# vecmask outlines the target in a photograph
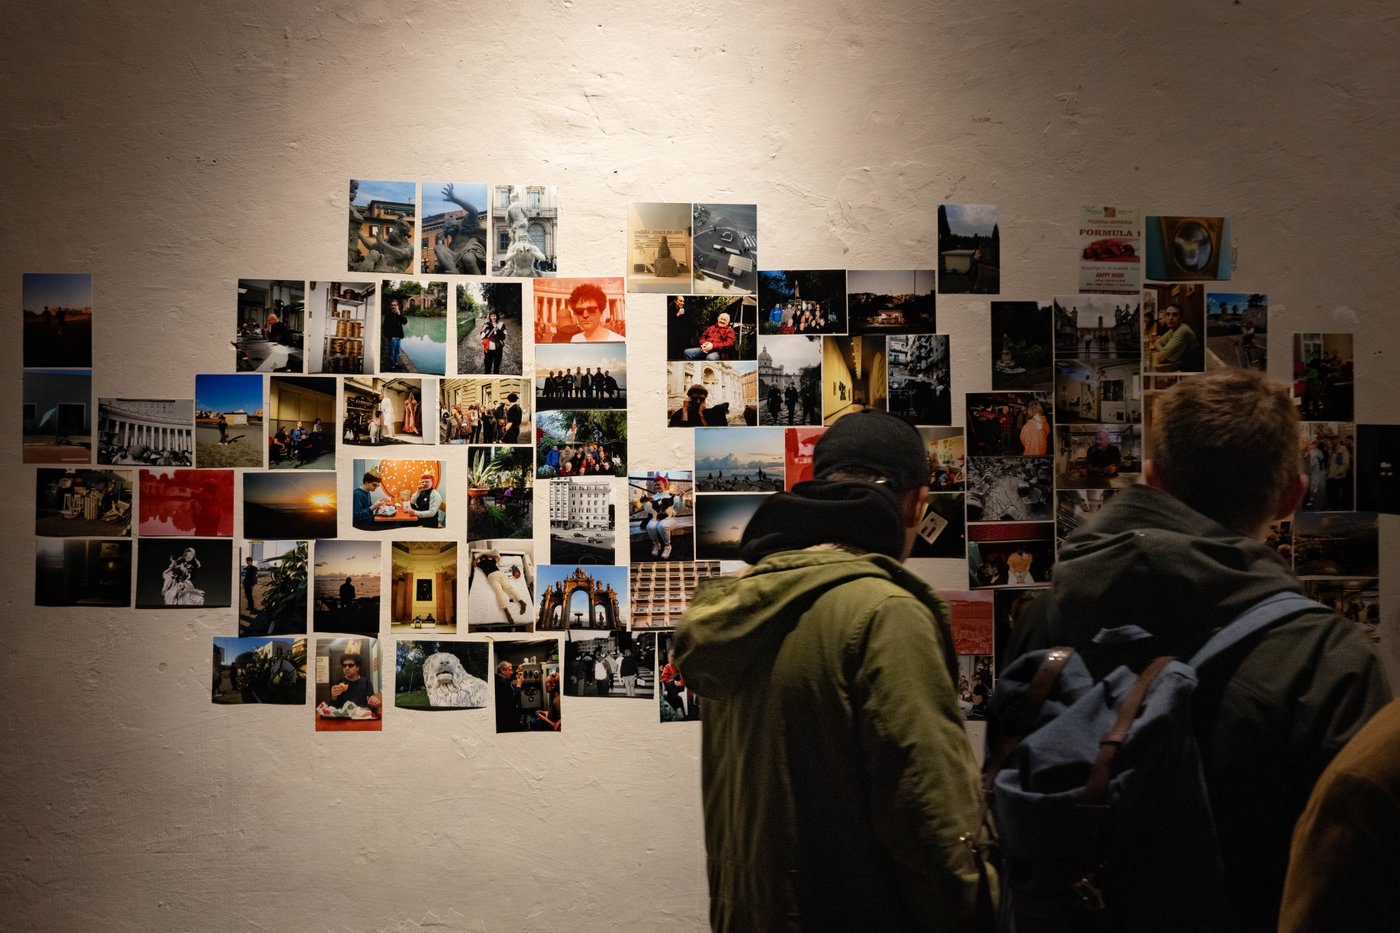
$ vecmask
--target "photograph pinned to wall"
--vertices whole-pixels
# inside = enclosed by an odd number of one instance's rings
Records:
[[[131,470],[109,470],[74,468],[64,468],[36,470],[36,509],[35,534],[39,536],[66,537],[83,536],[107,536],[130,537],[131,531],[133,496],[133,476]]]
[[[483,642],[432,640],[414,640],[396,639],[396,686],[394,704],[399,709],[433,711],[442,710],[483,709],[487,707],[490,688],[488,681],[489,645]]]
[[[1265,545],[1290,567],[1293,565],[1293,542],[1292,521],[1291,517],[1273,520],[1269,523],[1264,541]]]
[[[498,436],[507,436],[513,429],[517,437],[522,423],[527,424],[531,421],[533,396],[528,381],[519,377],[492,377],[451,378],[439,380],[438,405],[439,435],[442,443],[458,445],[497,442]],[[519,423],[510,408],[519,406]],[[505,429],[497,430],[502,423]]]
[[[166,536],[231,537],[233,533],[234,505],[234,474],[232,470],[142,469],[139,477],[140,489],[138,535],[143,536]]]
[[[100,398],[98,404],[98,464],[192,466],[194,451],[194,400]]]
[[[1223,217],[1149,216],[1145,220],[1145,273],[1147,279],[1168,281],[1230,280],[1232,272],[1232,252],[1229,219]]]
[[[316,639],[315,684],[314,690],[316,731],[381,731],[383,714],[381,640],[370,637]]]
[[[1142,277],[1143,226],[1138,210],[1118,207],[1086,205],[1081,208],[1078,233],[1081,249],[1079,268],[1079,290],[1085,293],[1108,293],[1136,295],[1140,289]]]
[[[785,490],[790,491],[797,484],[814,478],[813,458],[816,441],[826,429],[822,427],[785,428],[784,447]]]
[[[741,560],[740,545],[744,530],[759,507],[769,498],[769,494],[753,493],[697,495],[695,500],[696,554],[698,560]]]
[[[375,635],[380,631],[380,608],[382,585],[381,546],[377,541],[319,540],[314,543],[313,558],[313,626],[315,631]]]
[[[569,408],[578,410],[611,408],[621,409],[627,407],[626,344],[597,343],[593,344],[542,344],[535,348],[534,395],[538,410]]]
[[[993,654],[979,655],[959,654],[957,659],[959,671],[959,680],[957,689],[958,701],[965,719],[970,722],[977,722],[986,720],[986,702],[994,686]]]
[[[679,295],[668,298],[667,329],[667,357],[671,360],[752,360],[756,358],[756,320],[759,306],[752,295],[698,296]]]
[[[374,367],[374,348],[378,346],[378,311],[377,282],[310,281],[308,291],[306,352],[309,372],[352,375],[372,372]]]
[[[202,468],[264,467],[264,445],[263,427],[264,399],[264,380],[261,374],[196,374],[195,382],[195,467]]]
[[[390,548],[391,559],[390,630],[396,634],[425,632],[454,634],[458,631],[457,543],[450,541],[394,541]]]
[[[848,333],[846,270],[830,270],[787,270],[758,272],[758,306],[761,316],[761,332],[766,335],[842,335]]]
[[[933,333],[937,330],[935,276],[933,269],[923,270],[847,270],[846,275],[846,303],[848,318],[848,334],[916,334]],[[787,311],[784,307],[779,323],[780,332],[789,321]]]
[[[131,583],[133,563],[132,541],[126,540],[40,538],[36,543],[35,606],[129,606],[131,602]]]
[[[624,342],[626,334],[626,297],[624,291],[624,280],[620,277],[594,277],[590,278],[565,278],[533,283],[534,314],[534,336],[536,344],[563,343]]]
[[[442,281],[384,280],[380,290],[380,350],[379,371],[386,374],[399,373],[442,375],[446,373],[447,349],[449,342],[447,283]]]
[[[337,381],[331,377],[305,377],[271,376],[268,388],[268,407],[264,418],[269,451],[269,469],[286,469],[330,470],[335,468],[335,455],[337,431]]]
[[[785,447],[784,429],[776,426],[749,430],[730,428],[702,428],[695,432],[695,465],[696,487],[699,492],[747,492],[760,493],[784,491]]]
[[[1020,522],[1051,518],[1054,463],[1052,457],[973,457],[968,460],[967,479],[967,517],[969,521],[1002,522]]]
[[[534,452],[530,447],[520,445],[472,446],[468,448],[468,485],[467,540],[531,538],[533,534]]]
[[[260,704],[304,705],[306,701],[307,671],[307,638],[273,638],[262,636],[242,637],[213,637],[212,642],[212,703],[221,705]]]
[[[757,397],[758,365],[757,361],[719,361],[700,360],[667,363],[667,405],[669,413],[668,427],[685,427],[756,426],[758,421]]]
[[[91,274],[39,273],[24,273],[22,277],[23,368],[90,368],[92,364],[92,278]]]
[[[337,537],[337,474],[331,472],[315,473],[261,473],[245,472],[243,476],[243,533],[246,538],[267,540],[329,538]]]
[[[1206,353],[1199,335],[1205,332],[1205,292],[1201,284],[1148,284],[1143,291],[1144,312],[1142,316],[1143,327],[1141,355],[1145,372],[1168,373],[1204,372]]]
[[[304,349],[306,342],[305,282],[298,280],[239,279],[237,286],[236,314],[233,344],[235,348],[235,369],[239,372],[302,372],[304,368]]]
[[[616,516],[620,481],[614,477],[569,477],[550,480],[548,484],[550,542],[550,562],[556,564],[611,564],[616,562]]]
[[[411,182],[351,180],[349,185],[348,236],[348,272],[406,274],[412,271],[415,249],[416,185]]]
[[[1156,294],[1149,289],[1138,299],[1106,295],[1085,295],[1060,296],[1053,299],[1055,359],[1061,362],[1073,359],[1097,363],[1106,360],[1139,360],[1142,353],[1142,340],[1143,301]]]
[[[756,268],[757,206],[753,204],[697,204],[693,205],[692,275],[695,294],[724,294],[741,293],[754,294],[757,290]]]
[[[952,407],[949,342],[948,335],[921,334],[892,336],[888,338],[888,403],[890,412],[916,425],[947,425],[951,423]]]
[[[1265,372],[1267,364],[1268,295],[1260,293],[1207,293],[1206,300],[1206,368],[1210,370],[1226,368],[1250,369]]]
[[[646,636],[634,637],[630,632],[619,630],[605,636],[570,639],[565,641],[564,670],[564,691],[566,695],[578,697],[653,699],[655,692],[656,666],[654,639]]]
[[[628,477],[629,555],[631,563],[658,561],[689,562],[694,558],[694,474],[688,470],[634,472]]]
[[[426,533],[445,527],[448,501],[443,461],[412,459],[354,459],[352,475],[359,481],[352,496],[352,526],[361,531],[406,533],[415,531],[424,533],[410,536],[420,541]]]
[[[628,567],[613,565],[543,564],[538,567],[536,631],[549,631],[589,629],[620,630],[629,628]]]
[[[1308,489],[1298,507],[1298,511],[1351,511],[1356,508],[1355,485],[1357,460],[1356,437],[1356,426],[1348,422],[1303,422],[1301,425],[1303,472],[1308,481]]]
[[[1056,491],[1056,548],[1063,544],[1064,540],[1104,507],[1118,489],[1108,487],[1061,490]]]
[[[1355,467],[1357,478],[1357,509],[1400,515],[1400,478],[1397,474],[1397,466],[1400,462],[1400,425],[1361,424],[1357,427],[1357,458]]]
[[[1004,523],[968,524],[968,563],[972,588],[1049,586],[1054,558],[1054,522],[1016,522]]]
[[[1093,425],[1074,424],[1057,426],[1055,433],[1055,484],[1059,489],[1121,489],[1138,483],[1142,477],[1141,427],[1134,423]]]
[[[691,269],[692,204],[688,203],[660,202],[630,202],[627,213],[627,291],[633,293],[688,293],[692,292]]]
[[[991,384],[994,391],[1012,391],[1016,390],[1049,391],[1053,388],[1054,308],[1050,302],[1030,301],[991,301],[990,327],[992,360]]]
[[[968,454],[973,457],[1003,456],[1008,457],[1022,456],[1033,457],[1048,455],[1052,425],[1047,394],[1038,392],[966,393],[966,417]]]
[[[488,186],[484,183],[451,183],[424,181],[421,185],[423,208],[420,265],[420,273],[426,275],[485,275],[489,273],[488,257],[490,238],[488,233],[489,211]]]
[[[135,608],[161,608],[232,607],[233,545],[231,540],[196,538],[143,538],[138,541]]]
[[[557,190],[555,186],[498,184],[493,187],[491,210],[491,227],[493,251],[490,274],[500,277],[553,277],[558,271],[557,248],[558,224],[560,207]]]
[[[911,552],[911,558],[962,558],[965,553],[966,541],[966,496],[962,493],[932,493],[926,498],[921,514]]]
[[[888,387],[887,356],[887,337],[843,337],[823,337],[823,424],[829,426],[845,414],[869,408],[886,410]]]
[[[65,370],[61,371],[25,371],[22,378],[22,463],[63,463],[90,464],[93,460],[93,430],[91,414],[92,375],[90,370]]]
[[[1354,408],[1354,380],[1353,333],[1308,333],[1293,334],[1293,398],[1301,399],[1300,416],[1306,421],[1352,421]]]
[[[1018,656],[1011,652],[1012,644],[1023,615],[1035,600],[1044,595],[1044,590],[1026,589],[1008,589],[993,590],[995,613],[994,645],[995,649],[995,670],[1001,670]]]
[[[1378,512],[1296,512],[1293,516],[1294,571],[1299,577],[1318,576],[1374,576],[1378,574],[1379,559]]]
[[[648,560],[632,563],[629,575],[633,630],[661,628],[675,628],[693,597],[697,584],[702,580],[722,575],[722,564],[718,561],[669,561]]]
[[[469,568],[468,573],[467,619],[470,633],[495,632],[531,632],[534,625],[534,596],[535,574],[534,543],[532,538],[514,539],[499,538],[474,541],[468,545]]]
[[[959,706],[965,718],[971,720],[984,719],[993,686],[993,668],[995,613],[994,593],[985,591],[949,591],[942,594],[950,606],[954,649],[958,658],[959,676],[956,688]]]
[[[518,282],[485,281],[459,284],[456,288],[457,373],[464,375],[518,375],[522,373],[523,330],[522,325],[522,284]]]
[[[557,410],[537,413],[535,424],[537,477],[542,478],[561,476],[592,475],[626,476],[627,440],[627,412],[619,410]]]
[[[1374,646],[1381,644],[1380,617],[1380,580],[1376,577],[1313,577],[1300,580],[1304,595],[1319,602],[1332,609],[1333,613],[1357,625]]]
[[[821,413],[819,402],[821,381],[822,338],[815,336],[759,337],[758,371],[759,425],[820,425]]]
[[[966,448],[964,430],[960,428],[944,427],[918,427],[918,433],[924,442],[930,466],[929,488],[931,492],[946,492],[963,491],[965,487]]]
[[[241,636],[298,634],[307,632],[308,578],[310,555],[309,541],[273,540],[269,541],[245,541],[240,545],[238,571],[239,597],[238,631]]]
[[[497,640],[492,643],[494,664],[492,668],[493,702],[497,733],[530,732],[557,732],[562,730],[561,675],[559,643],[557,637],[545,640]]]
[[[1139,394],[1140,376],[1138,359],[1089,361],[1069,359],[1055,363],[1056,376],[1054,417],[1059,421],[1067,423],[1090,424],[1103,423],[1128,424],[1142,420],[1143,402]]]
[[[340,441],[346,445],[373,446],[435,444],[438,418],[436,380],[397,376],[382,378],[352,376],[343,380],[343,414],[339,429]]]
[[[940,294],[970,293],[999,294],[1000,249],[999,210],[995,205],[975,204],[945,204],[938,205],[937,214],[939,267],[938,272],[938,290]]]
[[[656,655],[659,667],[658,681],[660,686],[659,719],[661,723],[682,722],[699,722],[701,718],[700,698],[689,689],[675,662],[675,634],[668,632],[643,635],[643,638],[656,638]]]

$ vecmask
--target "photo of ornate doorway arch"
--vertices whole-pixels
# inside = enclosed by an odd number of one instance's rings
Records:
[[[580,629],[620,630],[628,628],[627,567],[611,565],[580,566],[551,564],[541,566],[539,574],[539,609],[536,631]]]

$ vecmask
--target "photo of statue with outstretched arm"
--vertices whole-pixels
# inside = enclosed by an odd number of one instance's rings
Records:
[[[453,184],[447,184],[442,190],[442,195],[445,200],[458,206],[466,212],[466,216],[445,230],[443,237],[433,247],[438,274],[456,274],[479,275],[486,273],[486,233],[479,210],[471,204],[455,195]]]

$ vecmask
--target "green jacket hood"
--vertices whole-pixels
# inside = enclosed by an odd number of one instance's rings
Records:
[[[726,699],[749,675],[757,660],[771,657],[805,611],[821,595],[839,584],[867,577],[886,580],[928,606],[943,633],[949,667],[956,671],[947,605],[930,586],[892,558],[878,554],[858,554],[835,549],[817,548],[771,554],[742,576],[713,578],[701,582],[676,634],[676,661],[688,687],[704,698]]]

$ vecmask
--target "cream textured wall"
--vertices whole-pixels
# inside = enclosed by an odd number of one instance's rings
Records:
[[[1076,212],[1084,202],[1231,216],[1240,262],[1231,290],[1270,293],[1273,374],[1287,374],[1283,335],[1300,329],[1356,331],[1359,421],[1395,420],[1400,332],[1395,323],[1400,14],[1386,1],[1191,0],[1163,6],[1117,2],[622,3],[585,0],[453,2],[69,2],[4,4],[0,305],[6,312],[0,356],[12,412],[18,396],[20,273],[87,270],[95,274],[95,395],[190,398],[195,371],[226,371],[237,277],[326,279],[343,275],[346,180],[352,177],[558,184],[563,207],[558,250],[565,274],[621,274],[628,200],[756,201],[763,268],[929,266],[938,201],[1000,204],[1004,297],[1046,297],[1075,290]],[[232,633],[232,609],[174,613],[33,609],[32,468],[20,466],[16,422],[6,419],[0,454],[9,489],[0,604],[0,781],[0,900],[8,928],[56,930],[696,930],[706,919],[696,728],[657,725],[654,703],[571,702],[563,736],[494,736],[490,715],[424,716],[390,710],[382,735],[315,735],[308,708],[215,708],[207,701],[211,635]],[[663,429],[661,297],[643,296],[629,310],[634,465],[672,465],[690,458],[689,437]],[[943,298],[939,327],[951,335],[957,393],[990,388],[985,299]],[[1396,631],[1397,519],[1383,525],[1386,627]],[[937,583],[964,586],[958,562],[947,562]]]

